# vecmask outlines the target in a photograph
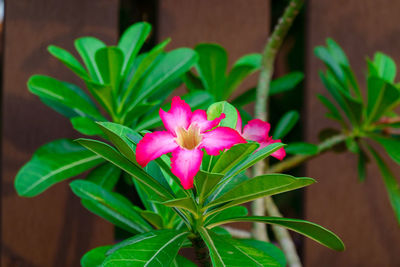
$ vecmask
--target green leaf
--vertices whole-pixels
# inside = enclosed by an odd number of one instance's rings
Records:
[[[193,262],[178,254],[175,258],[170,267],[197,267],[197,265],[193,263]]]
[[[234,222],[258,222],[281,226],[287,228],[303,235],[329,248],[339,251],[343,251],[345,248],[343,243],[337,235],[330,231],[317,224],[303,220],[297,219],[293,219],[278,217],[251,216],[250,216],[246,217],[241,217],[233,218],[220,222],[208,227]]]
[[[118,181],[121,175],[121,169],[120,169],[116,166],[110,163],[105,163],[98,166],[91,171],[86,178],[86,180],[94,183],[102,187],[103,188],[108,190],[112,190]]]
[[[137,104],[141,102],[153,94],[157,93],[166,84],[180,77],[184,73],[190,69],[196,61],[197,57],[196,53],[192,50],[188,48],[180,48],[169,52],[165,54],[153,68],[151,72],[143,78],[138,87],[135,95],[133,99],[132,107]]]
[[[397,88],[383,80],[377,77],[371,76],[367,80],[368,93],[367,116],[367,123],[373,122],[380,119],[382,115],[384,115],[388,111],[393,108],[398,101],[400,96]]]
[[[240,239],[240,242],[264,252],[265,253],[274,258],[280,265],[280,266],[285,267],[287,264],[285,254],[276,246],[274,244],[258,240],[252,239]]]
[[[228,208],[218,213],[216,213],[212,215],[206,219],[205,224],[206,226],[210,224],[219,223],[217,222],[223,221],[228,219],[237,217],[242,216],[246,216],[248,215],[248,211],[246,207],[244,206],[235,206]]]
[[[23,166],[19,171],[15,180],[15,187],[18,195],[28,197],[36,196],[54,184],[75,176],[99,164],[103,160],[98,156],[96,155],[70,140],[64,139],[59,139],[51,142],[39,148],[34,154],[30,161]]]
[[[115,111],[114,113],[115,105],[113,100],[115,99],[111,86],[107,84],[100,84],[96,82],[88,81],[86,79],[85,83],[92,96],[99,102],[102,106],[111,116],[111,117],[115,117]]]
[[[390,83],[393,83],[396,75],[396,65],[394,61],[388,56],[383,53],[379,52],[378,52],[374,54],[374,59],[373,63],[376,68],[377,72],[377,75],[381,78]]]
[[[270,85],[269,96],[289,91],[295,88],[304,78],[304,74],[300,72],[292,72],[287,74],[272,81]],[[251,88],[240,95],[230,102],[237,107],[241,107],[251,103],[255,101],[256,97],[256,88]]]
[[[176,256],[181,246],[189,233],[175,230],[158,230],[134,236],[115,246],[110,251],[111,254],[107,257],[103,263],[103,267],[124,266],[170,266],[171,263]]]
[[[324,96],[320,94],[318,94],[317,97],[324,106],[330,111],[326,116],[339,122],[345,123],[344,122],[344,120],[342,116],[336,106],[329,100]]]
[[[86,135],[92,136],[97,135],[102,135],[103,133],[96,123],[90,118],[88,117],[74,117],[70,119],[72,125],[74,129],[83,134]]]
[[[189,92],[194,91],[201,90],[205,90],[205,89],[200,78],[192,72],[190,71],[188,71],[181,77],[183,81]]]
[[[150,225],[140,216],[130,203],[129,200],[118,194],[110,192],[98,185],[92,182],[83,180],[76,180],[70,183],[70,187],[75,194],[83,200],[90,202],[89,206],[86,206],[84,201],[85,207],[96,206],[96,209],[89,209],[97,215],[126,230],[133,233],[140,233],[152,230]]]
[[[383,178],[385,186],[388,192],[389,199],[399,225],[400,225],[400,186],[396,179],[396,178],[383,160],[380,156],[371,146],[367,145],[368,150],[369,150],[376,162],[379,168]]]
[[[309,185],[315,182],[313,179],[305,177],[300,178],[296,178],[292,176],[283,174],[267,174],[265,175],[258,176],[243,182],[238,185],[221,196],[215,199],[208,204],[206,208],[213,207],[220,204],[225,204],[223,207],[224,209],[228,207],[234,206],[239,204],[251,201],[258,198],[272,195],[296,189],[304,187]],[[220,208],[215,209],[219,210]]]
[[[91,78],[94,82],[102,82],[102,79],[95,60],[95,55],[98,50],[105,47],[106,45],[101,41],[96,38],[92,37],[82,37],[77,39],[76,39],[74,43],[76,49],[80,55],[83,61],[87,68]]]
[[[219,158],[212,170],[213,173],[218,173],[225,174],[239,163],[245,159],[251,154],[259,147],[258,143],[252,142],[248,143],[234,145],[231,149],[225,151]]]
[[[384,147],[384,148],[386,152],[390,157],[393,161],[400,165],[400,140],[388,137],[386,137],[374,134],[370,134],[369,137],[370,137]]]
[[[196,206],[191,197],[187,197],[183,198],[175,199],[167,201],[160,203],[168,207],[173,207],[182,208],[187,210],[194,214],[197,214],[197,210]]]
[[[225,101],[220,101],[222,102],[217,102],[211,105],[207,110],[207,119],[209,120],[213,120],[216,118],[220,117],[223,112],[225,114],[225,118],[220,122],[219,126],[228,127],[235,129],[236,127],[237,122],[238,118],[238,114],[236,108],[232,105]]]
[[[319,153],[319,149],[318,146],[310,143],[302,142],[297,142],[289,144],[285,147],[285,149],[286,153],[290,154],[303,155],[315,155]]]
[[[129,81],[126,90],[124,90],[122,98],[121,103],[118,110],[119,113],[124,112],[122,113],[126,114],[130,111],[129,106],[124,113],[125,103],[129,103],[129,98],[132,94],[138,81],[140,80],[149,69],[156,59],[163,51],[166,46],[170,41],[170,39],[168,39],[154,47],[143,59],[138,66],[134,71],[132,77],[126,77]]]
[[[95,55],[95,60],[99,71],[102,78],[103,83],[110,86],[115,98],[119,88],[120,80],[122,65],[124,60],[124,56],[122,51],[117,47],[105,47],[98,50]]]
[[[225,100],[222,96],[223,92],[222,89],[224,88],[226,76],[227,62],[228,60],[227,53],[224,48],[217,44],[202,43],[204,44],[199,44],[195,47],[195,51],[198,53],[199,57],[198,61],[195,67],[201,79],[206,90],[214,96],[217,101]]]
[[[299,114],[297,111],[293,110],[288,112],[284,114],[278,123],[274,130],[273,135],[274,139],[280,139],[286,136],[292,129],[295,126],[299,119]]]
[[[213,266],[217,267],[226,266],[232,267],[255,266],[271,266],[281,267],[281,265],[272,257],[260,250],[254,248],[238,240],[232,239],[234,238],[220,236],[207,229],[201,228],[200,233],[210,251],[210,254]]]
[[[278,143],[274,143],[257,151],[235,166],[234,168],[227,172],[223,181],[225,181],[232,177],[249,168],[259,161],[264,159],[276,151],[284,146],[284,144]]]
[[[102,142],[94,140],[86,139],[78,139],[77,141],[83,146],[102,157],[103,158],[112,163],[131,175],[137,182],[141,184],[148,190],[150,190],[159,196],[161,199],[166,200],[172,199],[172,196],[169,190],[161,185],[161,184],[148,174],[141,168],[128,160],[112,147]]]
[[[71,70],[79,77],[83,79],[89,78],[88,77],[87,72],[81,64],[72,54],[65,50],[59,47],[53,45],[49,45],[48,48],[49,53],[59,60]]]
[[[357,166],[359,181],[364,181],[366,177],[366,165],[368,162],[368,158],[365,152],[361,147],[358,152],[358,162]]]
[[[97,122],[100,128],[108,138],[117,148],[121,153],[123,155],[130,161],[136,163],[135,154],[135,147],[132,143],[128,138],[128,134],[134,135],[137,133],[128,127],[116,123],[108,122]]]
[[[30,92],[38,96],[42,99],[47,99],[58,104],[66,109],[75,116],[90,116],[95,119],[102,120],[104,118],[97,109],[95,105],[92,101],[89,96],[84,93],[80,88],[75,85],[66,82],[62,82],[53,78],[47,76],[39,75],[33,75],[29,80],[27,84]]]
[[[113,246],[111,245],[106,245],[108,246],[103,246],[95,248],[91,250],[84,254],[84,255],[81,259],[80,264],[81,262],[81,267],[101,267],[103,262],[106,257],[106,252]]]
[[[163,222],[163,218],[157,213],[151,211],[145,210],[140,210],[140,215],[150,223],[157,229],[162,229],[164,224]]]
[[[249,54],[242,57],[235,63],[226,80],[226,82],[222,97],[222,99],[227,100],[244,79],[254,72],[260,68],[261,64],[261,54]]]
[[[222,179],[223,175],[220,174],[207,172],[203,171],[199,171],[196,175],[194,179],[194,180],[199,197],[200,202],[207,198],[208,195],[217,184]]]
[[[126,75],[129,68],[133,63],[136,56],[139,52],[149,34],[151,30],[151,25],[146,22],[140,22],[134,24],[124,31],[119,41],[118,46],[123,52],[124,56],[124,60],[122,70],[123,75]]]

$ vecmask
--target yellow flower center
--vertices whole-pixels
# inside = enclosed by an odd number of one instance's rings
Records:
[[[200,143],[202,139],[202,137],[198,128],[199,127],[193,126],[191,125],[187,130],[183,128],[178,128],[176,132],[177,134],[176,143],[177,141],[178,145],[186,149],[191,150],[196,148]]]

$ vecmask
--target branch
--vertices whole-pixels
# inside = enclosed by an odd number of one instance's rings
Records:
[[[295,18],[303,4],[303,0],[291,0],[283,15],[279,20],[265,47],[262,58],[262,65],[258,82],[256,94],[255,113],[256,118],[266,121],[268,118],[268,97],[271,79],[273,72],[273,67],[277,53],[282,44],[283,41]],[[289,266],[292,267],[297,266],[301,266],[301,264],[293,243],[286,229],[282,228],[273,228],[275,235],[287,257]],[[252,203],[252,210],[254,215],[264,215],[264,210],[272,212],[272,208],[277,209],[272,199],[267,197],[264,209],[264,201],[261,199]],[[266,225],[254,223],[253,235],[256,239],[267,240]],[[265,167],[264,161],[260,161],[254,168],[254,175],[257,176],[263,174]],[[285,235],[290,238],[285,240],[284,242],[278,238],[283,235]],[[286,245],[289,242],[291,246]]]

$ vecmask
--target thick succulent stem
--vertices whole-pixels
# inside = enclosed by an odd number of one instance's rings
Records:
[[[268,119],[268,98],[271,80],[273,72],[273,67],[277,53],[282,44],[283,41],[295,18],[304,2],[303,0],[291,0],[283,15],[279,20],[264,49],[262,57],[262,66],[257,87],[255,109],[255,117],[265,121]],[[292,244],[292,246],[285,246],[284,249],[282,240],[278,240],[284,251],[287,257],[289,266],[301,266],[299,259],[293,243],[289,236],[289,240]],[[273,201],[270,197],[269,201],[260,200],[253,203],[252,210],[254,215],[264,215],[265,210],[271,210]],[[256,239],[267,240],[267,233],[265,225],[259,224],[254,224],[253,234]],[[265,163],[262,161],[255,166],[254,172],[255,176],[263,174],[265,167]],[[286,229],[273,227],[274,233],[277,238],[285,234],[288,236],[289,234]],[[271,206],[264,206],[265,202]]]
[[[190,239],[195,250],[196,258],[201,267],[210,267],[212,266],[208,248],[207,247],[204,241],[201,237],[200,237],[197,236]]]

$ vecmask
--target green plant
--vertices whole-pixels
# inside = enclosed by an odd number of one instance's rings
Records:
[[[151,30],[151,26],[144,22],[132,25],[123,34],[117,46],[107,46],[101,41],[93,37],[83,37],[75,40],[75,47],[81,57],[85,67],[69,52],[59,47],[52,45],[48,47],[49,52],[66,66],[81,79],[86,86],[90,96],[76,85],[43,75],[33,75],[28,82],[29,91],[38,96],[42,102],[69,119],[76,130],[85,135],[103,135],[102,131],[96,126],[96,121],[111,121],[120,123],[138,130],[154,128],[162,123],[157,113],[159,108],[170,105],[166,100],[173,90],[181,84],[181,75],[189,70],[197,61],[196,52],[188,48],[179,48],[169,52],[163,51],[170,39],[164,41],[146,53],[138,54]],[[61,139],[49,143],[38,149],[31,159],[18,173],[15,182],[15,187],[20,196],[35,196],[54,184],[77,175],[93,167],[99,166],[88,175],[88,179],[104,183],[96,180],[96,173],[102,172],[108,174],[103,179],[111,189],[120,178],[120,171],[99,157],[92,154],[78,144],[68,139]],[[182,96],[190,105],[196,108],[208,106],[212,101],[212,97],[204,91],[194,91]]]

